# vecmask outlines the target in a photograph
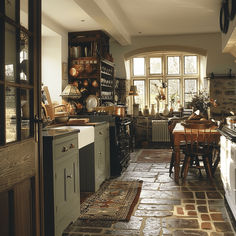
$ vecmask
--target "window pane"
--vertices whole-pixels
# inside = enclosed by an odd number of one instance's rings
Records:
[[[16,75],[16,43],[15,28],[12,26],[8,24],[5,24],[5,77],[7,81],[15,81]]]
[[[13,87],[7,87],[6,90],[6,129],[6,140],[7,144],[9,142],[16,141],[17,137],[16,123],[16,89]]]
[[[135,102],[137,104],[139,104],[139,109],[140,107],[142,111],[143,110],[145,106],[145,85],[144,80],[134,80],[134,85],[138,87],[137,88],[138,96],[134,96]]]
[[[21,89],[21,139],[22,139],[26,138],[30,136],[30,101],[29,90],[23,89]]]
[[[133,58],[133,75],[136,76],[141,76],[145,75],[145,62],[144,58]]]
[[[20,80],[23,82],[28,82],[29,80],[29,62],[28,58],[29,42],[28,35],[27,35],[22,31],[21,30],[20,39],[21,37],[20,42]]]
[[[12,20],[15,20],[15,0],[5,0],[5,12],[6,16],[10,17]]]
[[[171,74],[175,75],[173,74],[179,74],[180,72],[180,57],[178,56],[168,56],[167,58],[168,68],[168,72],[166,72],[170,75]]]
[[[20,15],[20,24],[23,26],[27,29],[28,29],[28,0],[20,0],[20,8],[21,6]]]
[[[196,74],[197,72],[197,56],[184,56],[184,73],[187,74]]]
[[[160,57],[156,57],[154,58],[150,58],[150,74],[161,74],[162,72],[162,58]]]
[[[180,99],[180,80],[178,79],[168,79],[168,103],[170,108],[171,106],[174,110],[178,110],[178,102]]]
[[[195,79],[185,79],[184,84],[184,103],[185,108],[188,108],[188,102],[189,104],[192,100],[193,96],[197,94],[197,80]]]
[[[157,79],[157,80],[152,79],[150,80],[149,81],[149,92],[150,90],[149,99],[150,105],[153,104],[155,104],[155,108],[157,104],[157,100],[156,98],[159,94],[160,87],[162,86],[162,81],[161,79]]]

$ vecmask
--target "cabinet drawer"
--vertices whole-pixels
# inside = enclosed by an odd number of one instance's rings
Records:
[[[95,128],[95,139],[100,138],[104,138],[108,137],[109,133],[109,126],[108,124],[104,124],[104,125],[99,126]]]
[[[78,134],[74,134],[74,135],[67,136],[59,139],[57,140],[56,141],[54,145],[55,158],[58,159],[68,154],[69,154],[75,150],[79,149],[78,148]]]

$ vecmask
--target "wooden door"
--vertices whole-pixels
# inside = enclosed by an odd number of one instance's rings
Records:
[[[41,1],[27,0],[0,0],[0,51],[1,51],[0,64],[0,165],[0,235],[9,236],[38,236],[43,233],[40,223],[40,199],[39,182],[40,162],[40,128],[39,119],[34,119],[40,116],[40,66],[41,56],[40,52],[41,34]]]

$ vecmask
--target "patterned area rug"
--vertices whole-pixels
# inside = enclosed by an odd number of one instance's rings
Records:
[[[172,150],[170,149],[141,149],[139,153],[138,153],[136,158],[136,162],[143,163],[161,163],[170,162],[171,158]]]
[[[106,181],[100,188],[96,193],[89,197],[82,203],[81,208],[81,214],[79,220],[83,219],[84,220],[100,220],[123,221],[129,221],[133,210],[138,201],[140,194],[142,186],[142,181]]]

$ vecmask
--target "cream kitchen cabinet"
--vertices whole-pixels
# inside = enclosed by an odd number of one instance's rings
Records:
[[[74,130],[59,129],[53,130],[48,129],[48,130],[43,131],[43,159],[44,193],[44,214],[45,236],[61,236],[65,228],[79,217],[80,213],[80,198],[79,175],[78,142],[78,131]]]
[[[80,163],[80,186],[82,192],[96,192],[100,186],[105,180],[110,178],[110,152],[109,129],[109,122],[98,122],[94,127],[94,142],[86,146],[79,149]]]

